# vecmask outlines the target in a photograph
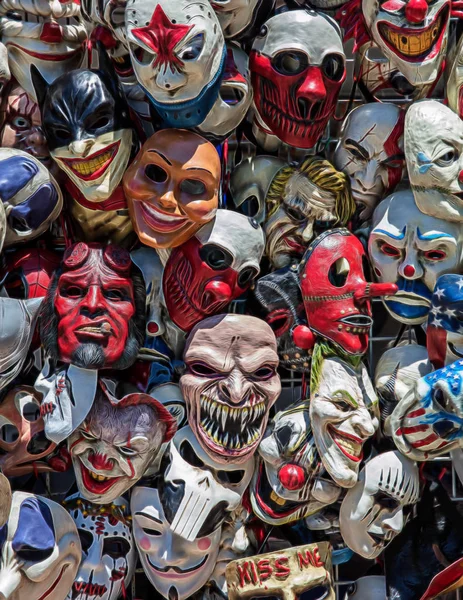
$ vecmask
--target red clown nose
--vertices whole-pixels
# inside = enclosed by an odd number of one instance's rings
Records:
[[[303,487],[305,480],[305,473],[303,469],[299,466],[295,464],[286,464],[279,470],[278,477],[282,485],[288,490],[297,490]]]
[[[311,329],[305,325],[300,325],[295,327],[292,333],[293,343],[299,348],[306,350],[312,350],[315,344],[315,336]]]
[[[426,0],[410,0],[407,4],[405,11],[405,15],[407,20],[411,23],[421,23],[426,17],[428,9],[428,4]]]

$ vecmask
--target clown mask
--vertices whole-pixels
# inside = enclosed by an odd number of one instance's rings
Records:
[[[245,38],[254,38],[265,19],[272,13],[275,4],[275,0],[214,0],[210,3],[216,13],[226,39]]]
[[[131,496],[131,509],[133,521],[133,532],[143,569],[149,581],[164,598],[171,600],[185,600],[205,585],[212,574],[220,548],[221,528],[217,528],[210,534],[192,541],[188,541],[173,532],[160,501],[157,488],[135,487]]]
[[[132,533],[131,520],[126,502],[121,498],[117,498],[109,505],[103,507],[91,504],[79,495],[75,494],[65,500],[63,504],[75,522],[82,546],[82,560],[71,590],[66,600],[117,600],[122,596],[124,599],[135,569],[137,555]]]
[[[149,138],[124,176],[124,188],[134,229],[143,244],[156,248],[170,248],[178,246],[190,238],[206,223],[212,220],[217,210],[221,173],[220,157],[213,145],[200,136],[190,131],[173,129],[159,131]]]
[[[301,10],[277,14],[267,21],[254,41],[250,59],[256,116],[255,127],[289,145],[301,148],[313,148],[321,137],[329,120],[333,116],[340,89],[346,75],[345,57],[339,29],[335,23],[323,15]]]
[[[259,272],[264,246],[264,236],[261,228],[254,220],[234,212],[219,208],[215,220],[201,228],[196,235],[187,242],[173,250],[165,266],[163,277],[163,286],[164,298],[170,318],[176,326],[184,332],[188,332],[198,323],[205,318],[225,311],[230,302],[240,296],[248,289]]]
[[[417,503],[420,497],[420,485],[418,468],[414,462],[395,451],[381,454],[370,460],[361,472],[357,484],[348,491],[342,503],[340,513],[340,528],[343,539],[349,548],[364,558],[373,559],[377,557],[392,539],[402,531],[411,506]]]
[[[361,224],[369,219],[375,207],[387,194],[391,193],[400,181],[405,166],[403,152],[403,132],[404,112],[394,104],[380,103],[373,103],[357,107],[351,111],[344,121],[340,139],[333,155],[334,166],[349,176],[353,196],[357,207],[358,220]]]
[[[47,351],[53,358],[86,369],[100,369],[104,368],[125,369],[134,362],[144,338],[145,322],[145,288],[141,275],[137,272],[126,250],[110,245],[105,247],[95,244],[76,243],[65,252],[61,267],[56,271],[46,296],[40,327],[42,341]]]
[[[311,390],[310,409],[310,420],[316,446],[327,471],[339,486],[347,488],[353,487],[357,481],[360,463],[363,458],[363,447],[366,441],[374,435],[380,424],[376,415],[377,405],[377,398],[365,367],[361,362],[357,368],[336,357],[322,359],[321,365],[314,367],[318,374],[318,386]]]
[[[436,101],[428,100],[413,104],[408,111],[405,121],[405,154],[410,182],[419,210],[426,214],[450,221],[461,223],[463,216],[463,121],[451,109]]]
[[[103,391],[96,396],[94,405],[83,423],[69,438],[68,443],[80,492],[87,500],[99,504],[108,504],[132,487],[144,474],[147,469],[155,459],[163,443],[168,442],[176,431],[176,422],[167,409],[151,396],[144,394],[130,394],[117,401]]]
[[[126,5],[125,18],[128,45],[133,69],[137,78],[165,125],[169,127],[190,128],[199,125],[210,111],[217,98],[225,65],[226,51],[223,35],[217,18],[209,3],[202,0],[179,0],[174,3],[167,0],[129,0]]]
[[[463,232],[459,224],[423,214],[416,205],[413,193],[408,189],[393,194],[381,202],[374,212],[369,242],[369,255],[378,281],[398,284],[398,293],[392,298],[386,297],[383,301],[389,313],[398,321],[408,324],[419,324],[426,321],[431,304],[431,297],[438,277],[444,273],[457,271],[461,269],[463,258]]]
[[[446,84],[446,95],[449,107],[461,118],[463,118],[463,37],[457,42],[448,53],[445,76]]]
[[[201,446],[210,457],[221,463],[244,464],[255,453],[265,431],[270,409],[280,394],[281,384],[277,373],[278,359],[275,337],[271,329],[264,321],[250,316],[229,314],[211,317],[198,324],[189,335],[184,355],[187,371],[180,379],[180,386],[188,407],[188,421]]]
[[[6,600],[40,600],[45,599],[64,600],[75,578],[81,558],[81,546],[75,525],[70,515],[58,504],[46,498],[23,492],[14,492],[8,521],[1,530],[0,596]]]

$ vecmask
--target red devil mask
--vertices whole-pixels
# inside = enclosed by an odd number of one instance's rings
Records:
[[[300,281],[309,327],[314,334],[333,342],[349,355],[362,355],[367,351],[369,331],[372,324],[370,297],[392,295],[398,290],[395,284],[383,284],[367,283],[363,269],[363,263],[366,259],[366,254],[360,241],[346,229],[333,229],[318,236],[307,250],[300,265]],[[296,344],[305,347],[302,333],[303,325],[293,333]],[[307,342],[312,344],[313,336],[307,330]]]

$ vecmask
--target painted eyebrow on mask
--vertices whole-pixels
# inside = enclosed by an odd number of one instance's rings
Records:
[[[340,395],[341,397],[342,395],[342,399],[348,401],[348,402],[352,407],[356,408],[360,407],[358,403],[350,393],[346,390],[337,390],[333,392],[332,397],[333,401],[336,402],[336,397],[334,396],[338,395],[338,400]]]
[[[417,228],[417,235],[420,240],[425,241],[430,241],[443,238],[451,238],[455,237],[450,234],[443,232],[436,232],[427,234],[423,234],[421,233],[419,228]]]
[[[362,156],[365,160],[369,160],[370,158],[368,153],[364,147],[354,140],[350,138],[347,138],[344,143],[345,145],[349,145],[354,147]]]
[[[382,229],[373,229],[372,233],[378,234],[379,233],[396,240],[402,240],[405,238],[406,230],[406,225],[402,230],[400,234],[395,235],[390,232],[387,231]]]
[[[140,511],[135,513],[137,517],[138,516],[141,516],[148,519],[153,521],[161,525],[163,524],[162,521],[151,515],[142,511]]]
[[[149,153],[155,153],[163,159],[168,165],[172,166],[172,164],[163,154],[156,150],[150,149],[152,150],[148,150]]]

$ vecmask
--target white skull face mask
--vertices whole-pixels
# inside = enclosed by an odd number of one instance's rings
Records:
[[[310,404],[310,419],[316,445],[326,470],[339,486],[348,488],[354,486],[357,481],[360,463],[363,457],[363,445],[378,430],[379,422],[375,414],[377,398],[364,365],[360,364],[357,370],[340,359],[334,357],[324,359],[320,368],[318,389],[312,390]]]
[[[398,292],[392,297],[385,297],[383,301],[389,313],[398,321],[409,324],[419,324],[426,321],[431,304],[432,293],[438,277],[443,273],[459,271],[462,265],[463,231],[460,225],[423,214],[416,205],[413,193],[409,190],[394,193],[379,204],[374,213],[369,241],[369,255],[378,281],[398,284]]]
[[[222,524],[227,514],[237,508],[254,472],[254,458],[239,466],[218,463],[211,459],[199,444],[191,428],[188,426],[181,429],[175,436],[170,445],[164,458],[162,479],[159,484],[159,492],[166,516],[171,525],[172,532],[191,542],[210,533]]]
[[[414,193],[418,208],[424,213],[443,219],[460,223],[463,218],[463,121],[451,109],[436,101],[426,100],[412,105],[407,112],[405,123],[405,153],[411,187]]]
[[[131,502],[131,509],[133,521],[133,532],[143,568],[148,579],[155,588],[164,598],[172,600],[185,600],[201,588],[209,579],[215,566],[220,547],[221,531],[220,527],[210,534],[190,542],[174,533],[164,513],[159,497],[158,490],[154,488],[137,487],[132,491]]]
[[[342,503],[340,513],[340,524],[341,534],[348,547],[364,558],[373,559],[377,557],[394,537],[401,532],[406,521],[407,515],[406,507],[417,503],[419,499],[419,472],[416,464],[395,450],[378,455],[368,462],[360,474],[358,483],[348,491]]]
[[[384,54],[412,85],[421,86],[434,81],[438,78],[446,51],[450,16],[450,0],[438,0],[431,4],[423,3],[416,0],[402,0],[398,3],[387,0],[362,0],[362,7],[363,15],[372,38]]]
[[[122,596],[125,600],[128,587],[133,575],[137,557],[135,545],[132,536],[130,517],[128,516],[127,503],[121,498],[115,499],[112,504],[103,507],[89,503],[78,494],[65,499],[64,505],[74,520],[80,539],[82,547],[82,561],[71,590],[67,596],[67,600],[116,600]]]
[[[70,515],[58,504],[46,498],[23,492],[14,492],[8,521],[0,531],[1,556],[0,579],[0,596],[8,600],[64,600],[75,578],[81,558],[81,546],[75,525]]]
[[[350,179],[352,194],[357,205],[357,212],[360,223],[368,220],[379,201],[394,190],[401,179],[404,168],[403,143],[403,132],[404,112],[395,105],[388,103],[373,103],[357,107],[351,111],[344,122],[340,139],[333,156],[334,167],[348,175]]]

